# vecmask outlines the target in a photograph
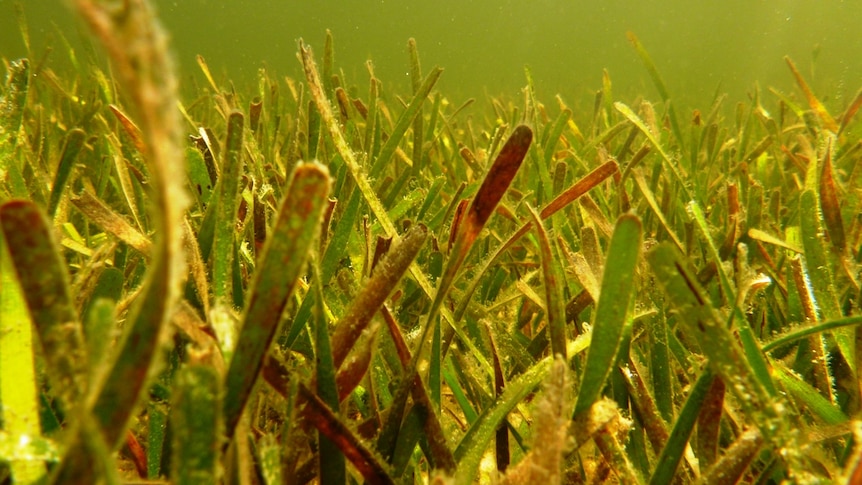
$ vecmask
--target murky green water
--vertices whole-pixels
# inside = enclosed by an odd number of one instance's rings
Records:
[[[264,64],[279,73],[299,77],[296,42],[301,36],[321,53],[325,29],[332,30],[336,43],[336,63],[360,88],[367,79],[365,60],[373,59],[377,75],[390,90],[401,93],[408,89],[406,43],[408,37],[416,37],[425,70],[436,64],[447,69],[438,88],[456,100],[486,94],[516,97],[525,84],[524,65],[530,66],[540,98],[548,102],[559,92],[571,105],[589,101],[601,84],[602,69],[609,70],[617,99],[631,99],[640,93],[653,100],[659,99],[647,74],[627,40],[626,31],[635,32],[652,55],[667,82],[672,98],[685,107],[706,107],[717,90],[728,93],[733,101],[743,99],[756,85],[791,91],[795,88],[782,56],[790,55],[828,105],[843,106],[862,82],[862,1],[765,0],[737,0],[707,1],[675,0],[637,1],[511,0],[361,1],[275,1],[157,0],[158,9],[172,37],[184,75],[199,75],[194,55],[202,53],[214,71],[241,84],[253,79],[257,69]],[[54,33],[58,30],[74,41],[78,37],[70,14],[59,0],[31,0],[23,3],[35,46],[56,45],[52,61],[61,62],[65,51]],[[0,0],[0,56],[9,59],[24,55],[11,0]]]

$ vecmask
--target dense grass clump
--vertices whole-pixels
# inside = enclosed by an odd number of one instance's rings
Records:
[[[655,83],[660,99],[615,100],[608,73],[590,109],[570,109],[561,95],[547,105],[537,100],[530,80],[521,98],[487,98],[468,111],[434,89],[443,69],[422,70],[415,42],[408,43],[412,93],[387,93],[369,63],[369,91],[360,93],[333,65],[333,38],[327,34],[320,67],[309,45],[298,43],[304,79],[284,79],[262,69],[255,92],[241,92],[214,79],[201,57],[198,96],[181,99],[163,33],[143,0],[130,0],[119,13],[91,0],[77,0],[75,7],[112,62],[110,71],[69,51],[77,70],[61,74],[29,59],[5,62],[6,82],[0,91],[0,483],[169,481],[177,483],[456,483],[487,482],[519,483],[822,482],[862,480],[859,367],[862,231],[862,142],[856,117],[862,93],[846,106],[825,106],[787,58],[800,93],[759,92],[735,104],[720,95],[706,111],[679,112],[647,50],[633,34],[629,39]]]

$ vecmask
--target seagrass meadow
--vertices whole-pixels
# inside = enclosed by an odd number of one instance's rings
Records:
[[[336,64],[338,31],[295,43],[297,76],[261,67],[252,83],[231,83],[199,56],[193,73],[178,74],[167,35],[147,1],[74,0],[70,5],[90,43],[4,61],[0,108],[0,483],[210,484],[481,483],[862,483],[862,403],[858,368],[862,361],[862,122],[862,89],[847,97],[818,92],[803,62],[783,57],[788,88],[754,85],[736,100],[718,90],[704,108],[684,108],[663,80],[662,63],[634,31],[623,40],[651,84],[646,92],[620,96],[607,70],[589,102],[538,94],[532,69],[525,70],[522,90],[456,101],[441,88],[444,70],[421,63],[417,41],[404,39],[409,85],[395,92],[370,61],[357,69]],[[31,46],[22,8],[18,8],[22,36]]]

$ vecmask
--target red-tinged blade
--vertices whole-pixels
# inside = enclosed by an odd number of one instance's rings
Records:
[[[451,252],[454,246],[456,238],[460,230],[460,225],[469,203],[469,199],[462,199],[458,204],[455,210],[455,215],[454,215],[448,243],[448,250]]]
[[[471,204],[464,222],[464,230],[469,239],[474,239],[484,226],[505,193],[518,171],[529,148],[533,135],[532,129],[525,125],[518,125],[495,160]]]
[[[840,209],[841,205],[835,180],[833,176],[832,151],[832,144],[831,139],[827,144],[826,152],[821,172],[819,192],[821,210],[825,224],[827,232],[834,248],[840,252],[844,251],[846,244],[846,239]]]

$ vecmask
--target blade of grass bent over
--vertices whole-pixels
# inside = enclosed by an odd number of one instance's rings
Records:
[[[843,133],[845,128],[849,125],[852,120],[862,106],[862,88],[856,94],[853,101],[850,104],[844,113],[841,118],[838,134],[839,136]]]
[[[623,214],[618,220],[609,246],[593,328],[593,337],[581,379],[581,383],[575,408],[575,415],[587,412],[600,395],[603,387],[614,366],[624,332],[624,327],[629,316],[630,304],[635,284],[636,267],[640,257],[642,242],[642,225],[640,219],[632,214]]]
[[[754,228],[749,229],[747,234],[751,239],[770,244],[798,253],[802,253],[803,250],[790,243],[783,240],[767,232]]]
[[[136,150],[141,153],[144,153],[146,149],[146,145],[143,139],[143,136],[139,127],[116,105],[109,105],[108,107],[120,123],[120,125],[131,141]]]
[[[809,87],[791,59],[786,55],[784,59],[791,71],[797,83],[807,99],[809,106],[817,115],[821,120],[826,128],[836,134],[838,130],[838,125],[834,118],[830,115],[824,106]]]
[[[196,57],[196,61],[199,67],[203,73],[214,93],[222,92],[217,85],[205,59],[202,55],[198,54]]]
[[[772,340],[764,344],[762,348],[764,352],[770,352],[784,346],[814,335],[834,329],[845,327],[853,327],[862,325],[862,315],[842,318],[837,320],[832,320],[818,323],[814,325],[797,327],[777,336]]]
[[[677,166],[672,160],[658,140],[653,136],[652,132],[636,113],[629,107],[623,103],[619,102],[615,102],[614,107],[633,124],[638,128],[641,132],[658,151],[665,165],[672,174],[674,179],[679,185],[681,190],[684,192],[686,200],[691,200],[692,197],[684,180],[681,175]]]
[[[632,171],[632,175],[638,187],[648,204],[671,239],[680,251],[684,251],[684,247],[682,242],[667,220],[646,180],[641,170],[637,168]]]
[[[836,425],[848,423],[849,419],[840,408],[837,404],[833,403],[812,385],[800,376],[800,375],[785,367],[783,363],[779,363],[773,368],[777,378],[791,396],[801,403],[815,416],[824,423],[828,425]]]
[[[252,391],[267,352],[276,333],[281,314],[302,273],[306,256],[319,230],[324,207],[329,193],[330,181],[327,169],[320,164],[301,164],[295,169],[287,191],[281,203],[276,221],[262,253],[250,288],[235,351],[226,376],[224,408],[227,437],[233,436],[236,425]]]
[[[139,252],[146,258],[151,258],[153,249],[151,241],[147,237],[88,190],[84,190],[80,195],[71,197],[70,201],[84,216],[101,229],[117,238]]]

